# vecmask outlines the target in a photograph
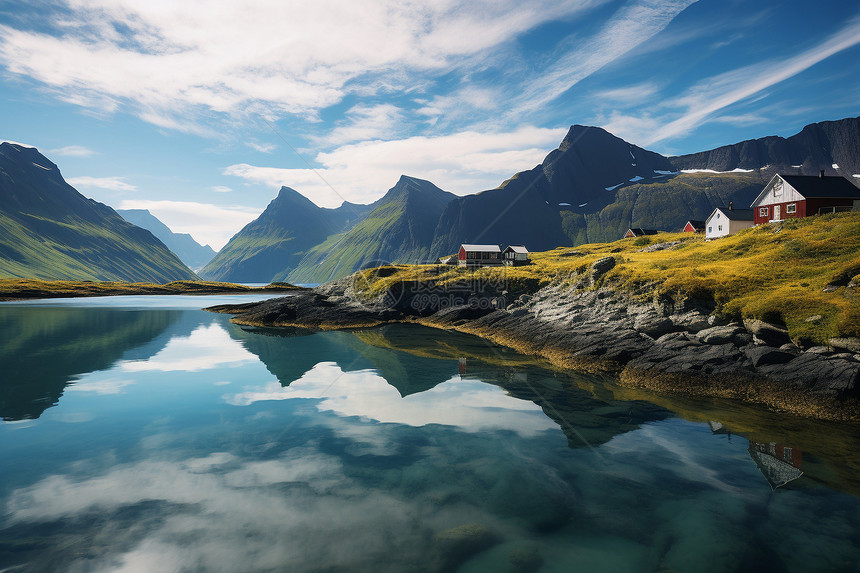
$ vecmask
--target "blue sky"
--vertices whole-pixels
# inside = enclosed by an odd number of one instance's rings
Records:
[[[532,167],[557,145],[571,124],[598,125],[633,143],[666,154],[688,153],[763,135],[792,135],[808,123],[860,115],[860,6],[856,1],[682,0],[486,0],[429,2],[320,0],[263,0],[188,2],[161,0],[0,0],[0,139],[39,147],[81,193],[117,208],[148,208],[177,232],[186,232],[217,249],[265,208],[282,184],[293,187],[321,206],[336,207],[344,199],[365,204],[380,197],[404,172],[461,195],[494,187],[514,173]]]

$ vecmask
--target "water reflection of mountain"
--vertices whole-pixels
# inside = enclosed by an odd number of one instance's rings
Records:
[[[135,310],[119,311],[107,308],[29,307],[9,305],[0,309],[0,326],[5,337],[0,349],[0,416],[7,421],[38,418],[48,408],[57,404],[65,388],[77,375],[109,368],[119,359],[138,359],[151,356],[163,347],[169,338],[180,332],[190,332],[205,315],[168,310]]]
[[[233,335],[241,339],[248,350],[256,354],[283,386],[288,386],[316,365],[320,356],[337,363],[344,372],[372,368],[403,396],[428,390],[456,376],[478,380],[501,387],[514,397],[534,402],[564,431],[572,448],[603,443],[617,434],[633,430],[646,421],[663,419],[671,415],[667,410],[643,401],[602,400],[577,386],[573,379],[542,367],[542,363],[504,348],[494,346],[474,336],[413,325],[399,325],[349,332],[318,332],[279,330],[250,332],[232,328]],[[279,336],[289,336],[289,344]]]

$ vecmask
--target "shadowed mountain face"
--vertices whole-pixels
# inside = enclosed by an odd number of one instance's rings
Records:
[[[672,165],[677,169],[711,169],[717,171],[730,171],[734,169],[750,169],[757,170],[769,167],[769,171],[791,174],[818,175],[823,168],[826,175],[842,175],[851,181],[853,174],[860,173],[860,117],[811,124],[804,127],[799,133],[787,138],[771,136],[720,147],[713,150],[670,158]]]
[[[78,280],[111,280],[163,282],[198,278],[166,246],[149,232],[125,221],[110,207],[86,198],[65,182],[56,166],[35,149],[3,142],[0,146],[0,277]]]
[[[164,346],[172,334],[190,332],[198,324],[181,324],[182,312],[165,310],[137,311],[121,311],[99,308],[35,308],[10,306],[0,311],[0,328],[5,334],[0,350],[0,418],[7,421],[39,418],[46,409],[57,404],[65,389],[78,375],[109,368],[120,359],[139,359],[153,355]]]
[[[373,206],[347,203],[336,209],[322,209],[296,191],[288,187],[282,187],[278,195],[258,218],[247,225],[229,241],[227,245],[201,270],[201,277],[211,280],[243,282],[268,282],[287,275],[294,269],[311,248],[323,242],[331,235],[342,232],[366,216]]]
[[[117,210],[116,212],[127,221],[137,226],[148,230],[160,240],[190,268],[195,269],[200,269],[214,257],[216,253],[209,245],[203,246],[196,242],[190,234],[184,233],[175,233],[146,209]]]

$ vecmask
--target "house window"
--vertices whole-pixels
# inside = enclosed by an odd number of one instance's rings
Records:
[[[722,225],[718,225],[718,231],[722,231],[723,230]]]
[[[791,203],[787,205],[786,209],[786,213],[789,214],[796,213],[796,203]]]
[[[720,218],[721,213],[720,215],[719,211],[716,215],[716,218]]]
[[[768,217],[769,215],[769,208],[767,207],[760,207],[759,210],[759,216],[762,217]]]
[[[708,228],[708,233],[712,233],[712,228],[710,225]]]

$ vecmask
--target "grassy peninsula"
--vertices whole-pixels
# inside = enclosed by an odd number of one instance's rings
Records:
[[[130,295],[190,295],[268,292],[276,292],[305,289],[286,283],[273,283],[260,287],[251,287],[239,284],[207,281],[193,281],[189,280],[175,281],[164,284],[137,282],[52,281],[35,279],[0,279],[0,301],[48,298],[61,298]]]
[[[758,226],[721,239],[707,241],[703,236],[686,233],[667,233],[606,243],[595,243],[531,254],[532,264],[520,267],[487,267],[475,269],[429,265],[395,265],[362,271],[356,277],[357,295],[372,299],[401,283],[418,283],[441,289],[454,288],[463,283],[490,285],[510,293],[509,297],[532,293],[552,284],[588,289],[606,286],[631,293],[640,298],[687,297],[714,302],[715,314],[731,319],[753,319],[785,324],[792,340],[802,345],[823,344],[835,337],[860,337],[860,212],[852,212],[791,220]],[[581,280],[593,263],[605,257],[614,257],[616,265],[592,285]]]

